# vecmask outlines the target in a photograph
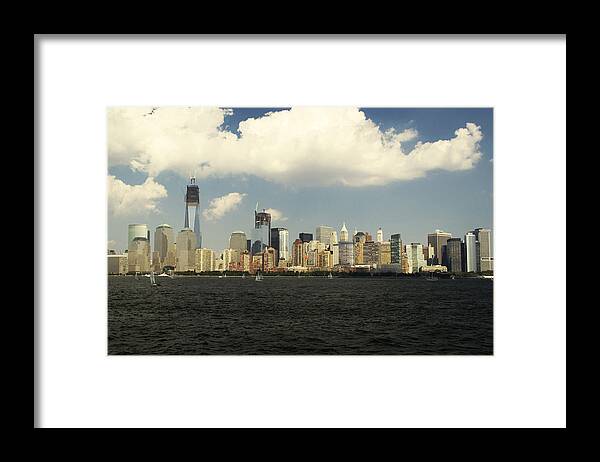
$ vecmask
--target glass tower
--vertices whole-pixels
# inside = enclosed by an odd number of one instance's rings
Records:
[[[185,216],[184,229],[192,229],[196,237],[196,248],[202,248],[202,235],[200,229],[199,216],[200,212],[199,207],[199,189],[195,177],[191,177],[190,182],[187,186],[185,198]]]
[[[263,251],[270,246],[271,230],[271,215],[263,209],[262,213],[255,210],[254,214],[255,222],[253,236],[253,240],[251,249],[253,255]]]

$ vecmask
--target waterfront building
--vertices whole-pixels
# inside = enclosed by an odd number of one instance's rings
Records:
[[[332,254],[333,262],[333,266],[339,265],[339,244],[337,236],[337,231],[333,230],[331,234],[329,249],[331,250]]]
[[[196,177],[190,177],[190,184],[186,186],[185,203],[185,208],[184,229],[192,229],[195,236],[195,242],[196,248],[202,248],[202,234],[200,228],[200,206],[199,208],[200,198],[199,187],[196,183]]]
[[[303,254],[303,244],[302,240],[298,238],[294,242],[292,248],[292,265],[297,267],[303,266],[304,261]]]
[[[340,242],[345,241],[349,241],[349,237],[348,230],[347,230],[345,222],[344,222],[340,232]]]
[[[447,272],[447,267],[442,265],[428,265],[421,267],[421,272]]]
[[[154,271],[158,273],[162,272],[162,260],[161,260],[159,252],[155,251],[152,254],[151,265],[152,271]]]
[[[129,248],[134,238],[139,237],[150,239],[148,235],[149,231],[146,224],[128,224],[128,239],[127,248]]]
[[[334,267],[333,260],[333,252],[330,250],[325,250],[321,251],[316,251],[316,266],[322,269],[330,269]]]
[[[212,249],[204,248],[195,249],[194,269],[196,273],[215,271],[216,269],[216,260],[214,251]]]
[[[427,244],[423,246],[423,250],[424,258],[428,265],[433,263],[433,259],[435,254],[434,251],[434,247],[429,243],[427,243]]]
[[[378,267],[382,265],[387,265],[391,264],[391,244],[389,241],[385,241],[378,244],[378,254],[379,258],[378,263]]]
[[[387,263],[389,264],[384,264],[378,265],[377,269],[379,272],[386,273],[402,273],[402,269],[400,264],[396,264]]]
[[[477,255],[476,244],[477,240],[475,234],[472,232],[467,232],[464,237],[464,247],[463,262],[464,260],[463,268],[465,272],[477,272]]]
[[[173,230],[171,226],[167,224],[161,224],[156,228],[154,238],[154,252],[158,254],[158,265],[165,265],[169,251],[173,250],[173,246],[175,243],[174,234]],[[153,265],[156,264],[153,252]]]
[[[376,242],[379,243],[383,243],[383,232],[381,227],[379,227],[376,234]]]
[[[435,232],[428,234],[427,243],[434,248],[434,256],[431,263],[436,264],[447,265],[446,248],[446,244],[448,239],[452,238],[451,234],[438,229],[436,229]]]
[[[315,236],[315,240],[319,241],[323,243],[327,246],[329,246],[331,242],[331,235],[334,230],[335,229],[329,226],[321,225],[316,228]]]
[[[177,255],[176,250],[176,244],[174,241],[174,243],[170,245],[166,258],[163,264],[163,267],[166,267],[170,269],[175,270],[176,266]]]
[[[128,270],[128,254],[118,254],[114,253],[108,255],[107,269],[109,275],[122,275],[127,274]]]
[[[137,272],[144,273],[150,271],[150,247],[148,237],[135,237],[128,248],[128,272]]]
[[[303,242],[302,245],[303,267],[308,265],[308,261],[310,248],[311,247],[310,242]]]
[[[316,249],[308,249],[307,253],[306,254],[306,260],[305,265],[308,267],[313,267],[317,266],[318,262],[318,255],[319,251]]]
[[[250,272],[251,266],[251,256],[249,252],[245,251],[241,254],[240,258],[240,262],[241,270],[246,272]]]
[[[339,264],[343,266],[352,266],[354,263],[354,242],[346,240],[342,240],[338,243],[339,253]]]
[[[299,238],[303,243],[312,241],[313,239],[313,234],[311,233],[299,233]]]
[[[223,266],[225,270],[229,270],[236,271],[240,270],[240,262],[241,252],[246,250],[241,251],[237,249],[228,248],[223,250],[222,258],[223,262]]]
[[[272,247],[268,247],[263,253],[263,265],[264,271],[272,271],[276,268],[277,264],[276,263],[276,250]]]
[[[247,250],[247,238],[245,232],[241,231],[235,231],[231,233],[229,240],[229,249],[239,250],[241,252]]]
[[[263,252],[260,252],[256,254],[252,254],[251,259],[251,272],[263,271]]]
[[[472,232],[476,236],[476,240],[479,244],[479,254],[477,260],[478,272],[493,271],[493,256],[492,233],[491,229],[483,228],[477,228]]]
[[[192,229],[188,228],[185,228],[179,232],[177,236],[176,249],[176,271],[183,272],[194,271],[195,267],[195,263],[196,239],[196,235]]]
[[[271,214],[267,212],[263,208],[262,212],[254,211],[254,224],[252,248],[251,249],[253,254],[262,252],[271,246],[270,240],[271,236]]]
[[[362,264],[367,265],[374,266],[378,264],[379,260],[379,246],[377,242],[370,241],[366,241],[363,245],[363,257]]]
[[[247,239],[246,243],[247,245],[246,244],[246,249],[248,253],[251,253],[251,239]]]
[[[405,250],[406,246],[405,245],[401,254],[401,261],[400,265],[401,267],[401,272],[405,274],[413,272],[412,271],[412,266]]]
[[[277,228],[271,228],[271,245],[276,251],[275,255],[276,265],[277,267],[280,257],[287,261],[290,257],[289,242],[289,233],[287,228],[279,227]]]
[[[390,258],[391,264],[401,264],[402,259],[403,247],[401,236],[401,234],[392,234],[390,237]]]
[[[372,235],[367,231],[364,232],[365,236],[365,242],[372,242],[373,240]]]
[[[366,241],[366,234],[362,232],[357,232],[354,237],[354,265],[363,265],[364,259],[364,245]]]
[[[462,272],[462,240],[459,238],[449,238],[446,243],[447,251],[447,267],[450,272]]]
[[[413,273],[419,272],[421,267],[426,266],[423,253],[423,247],[421,243],[412,243],[408,245],[407,244],[405,249],[407,260],[408,260],[409,270],[408,272]]]

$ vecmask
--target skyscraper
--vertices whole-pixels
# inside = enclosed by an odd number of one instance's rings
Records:
[[[256,208],[254,214],[254,224],[252,248],[252,254],[258,253],[263,251],[270,247],[271,227],[271,215],[263,209],[260,213]]]
[[[401,264],[402,262],[403,245],[402,244],[401,234],[394,234],[390,236],[390,258],[391,264]]]
[[[185,213],[184,228],[189,229],[193,229],[195,236],[196,248],[200,248],[202,245],[202,235],[200,229],[199,217],[200,213],[199,206],[199,188],[196,184],[196,178],[191,176],[189,185],[187,185],[185,199]]]
[[[150,271],[150,244],[146,236],[142,237],[134,237],[128,249],[128,272],[140,272],[142,273]]]
[[[176,247],[177,256],[176,263],[176,270],[180,272],[194,271],[195,267],[195,251],[197,247],[196,244],[196,236],[193,230],[189,228],[185,228],[178,233]]]
[[[247,241],[246,234],[242,231],[235,231],[230,235],[229,244],[229,248],[232,249],[238,250],[242,252],[247,249]]]
[[[304,244],[313,240],[313,234],[311,233],[299,233],[299,238]]]
[[[339,253],[339,264],[345,266],[350,266],[354,264],[354,243],[348,240],[344,241],[343,240],[338,243]]]
[[[448,271],[453,272],[462,272],[462,242],[460,238],[449,238],[446,243],[447,251],[447,263]]]
[[[146,224],[129,224],[128,227],[128,246],[127,244],[128,250],[134,238],[139,237],[148,239],[148,228]]]
[[[339,244],[337,236],[337,232],[338,231],[334,230],[331,232],[330,243],[329,248],[331,252],[332,262],[332,266],[338,265],[339,263]]]
[[[155,231],[154,242],[154,251],[158,253],[159,260],[162,264],[166,261],[169,250],[173,250],[173,244],[175,243],[173,230],[171,226],[167,224],[162,224],[157,227]]]
[[[193,269],[197,272],[208,272],[216,270],[215,265],[216,260],[214,250],[205,248],[194,249],[194,267]]]
[[[340,232],[340,241],[348,241],[349,239],[349,235],[345,222],[344,222]]]
[[[476,228],[473,232],[479,245],[478,270],[479,272],[488,271],[493,271],[493,256],[492,233],[491,229],[481,228]]]
[[[328,246],[331,242],[331,235],[334,230],[335,229],[329,226],[321,225],[316,228],[315,237],[315,239],[323,243]]]
[[[452,237],[451,234],[438,229],[433,233],[428,234],[428,242],[434,249],[434,255],[432,261],[433,264],[443,265],[447,266],[446,249],[446,241]]]
[[[467,232],[464,237],[464,253],[463,257],[464,265],[464,272],[477,272],[477,260],[476,239],[476,235],[472,232]]]
[[[367,265],[368,264],[373,266],[379,264],[379,243],[371,241],[366,241],[363,245],[363,264]]]
[[[289,244],[289,233],[287,228],[279,227],[277,228],[271,228],[271,245],[275,250],[275,265],[278,265],[280,259],[285,259],[283,260],[288,261],[290,257]]]
[[[381,227],[379,227],[376,234],[376,242],[379,243],[383,243],[383,232]]]
[[[385,241],[377,244],[379,248],[378,255],[379,255],[379,259],[378,264],[381,265],[387,265],[391,263],[391,246],[389,241]]]
[[[303,249],[303,244],[302,240],[298,238],[294,241],[292,251],[292,262],[293,266],[304,266]]]
[[[366,234],[362,232],[357,232],[354,236],[353,240],[354,242],[354,265],[362,265],[364,260],[363,261],[364,255],[363,251],[364,249],[364,245],[366,241]]]
[[[427,265],[426,264],[423,253],[423,247],[421,243],[412,243],[406,246],[405,251],[408,262],[409,268],[409,272],[414,273],[419,272],[422,267]]]

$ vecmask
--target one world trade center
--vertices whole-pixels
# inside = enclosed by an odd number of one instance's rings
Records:
[[[202,248],[202,235],[200,230],[199,213],[200,213],[199,206],[199,187],[196,183],[196,178],[191,176],[190,183],[187,187],[185,198],[185,222],[184,227],[186,228],[193,229],[196,239],[196,248]]]

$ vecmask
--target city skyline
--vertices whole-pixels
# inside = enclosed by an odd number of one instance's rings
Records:
[[[360,109],[365,119],[375,126],[377,133],[384,134],[393,128],[403,141],[399,141],[401,151],[414,155],[415,146],[439,143],[448,146],[450,142],[440,142],[458,137],[455,131],[473,123],[482,136],[474,145],[460,146],[458,155],[447,146],[448,156],[457,156],[466,149],[475,149],[465,155],[477,159],[467,168],[448,170],[440,167],[426,172],[419,178],[383,178],[381,185],[282,184],[272,179],[265,179],[270,173],[250,171],[246,174],[210,174],[211,161],[197,162],[197,170],[186,177],[180,172],[166,168],[153,176],[136,168],[136,159],[115,156],[110,150],[118,136],[109,134],[109,199],[108,246],[118,250],[127,249],[125,228],[131,223],[146,223],[151,230],[164,223],[169,223],[177,234],[184,226],[182,212],[185,190],[190,176],[195,175],[200,191],[200,226],[204,248],[227,249],[230,232],[240,230],[250,235],[253,228],[253,213],[256,204],[272,213],[272,227],[288,228],[291,243],[300,232],[313,233],[318,225],[328,225],[339,231],[344,221],[349,230],[356,228],[375,234],[379,226],[383,228],[385,240],[389,240],[391,234],[401,233],[405,242],[426,242],[426,235],[438,228],[460,237],[475,227],[492,228],[492,109]],[[268,113],[288,113],[283,109],[246,109],[225,110],[223,126],[227,134],[239,132],[247,121],[272,117]],[[147,162],[147,170],[156,173],[155,160]],[[341,167],[333,165],[329,170],[333,172]],[[285,162],[287,157],[282,155],[281,162]],[[302,126],[299,131],[310,128]]]

